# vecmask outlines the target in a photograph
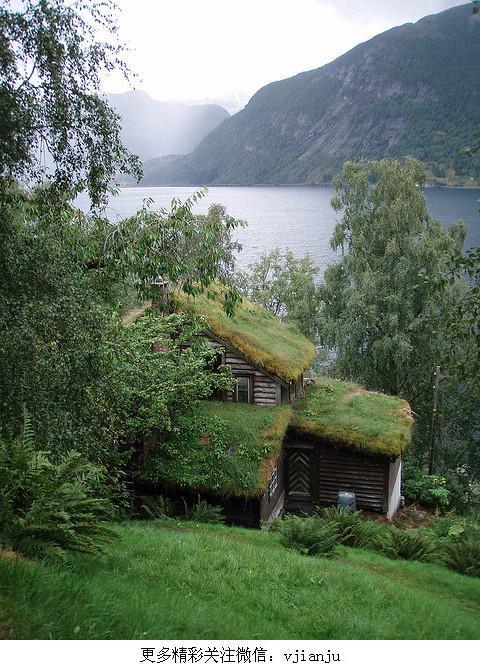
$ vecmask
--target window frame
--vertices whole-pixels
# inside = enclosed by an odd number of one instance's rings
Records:
[[[269,501],[272,499],[279,485],[279,466],[277,461],[273,470],[270,476],[268,484],[268,497]]]
[[[247,403],[249,404],[253,402],[252,376],[248,375],[239,375],[235,374],[235,402],[240,403]],[[243,379],[247,380],[247,385],[248,400],[246,401],[239,400],[238,393],[238,383],[239,379]]]

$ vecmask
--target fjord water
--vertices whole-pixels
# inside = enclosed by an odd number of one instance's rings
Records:
[[[325,269],[337,256],[328,244],[338,216],[331,207],[330,201],[335,192],[333,188],[324,186],[285,186],[259,187],[211,187],[205,197],[199,202],[194,211],[204,214],[212,203],[221,203],[226,207],[229,214],[248,223],[246,228],[238,229],[237,238],[243,247],[238,257],[239,266],[244,267],[257,259],[263,253],[277,247],[292,250],[298,257],[308,253],[313,257],[322,276]],[[432,188],[424,189],[430,214],[447,227],[461,218],[470,227],[465,247],[480,246],[480,188]],[[194,193],[195,187],[134,187],[122,189],[118,195],[110,199],[107,216],[114,220],[132,215],[141,207],[144,199],[151,198],[154,202],[153,207],[169,209],[173,197],[184,200]],[[86,197],[80,196],[75,204],[82,209],[89,209]]]

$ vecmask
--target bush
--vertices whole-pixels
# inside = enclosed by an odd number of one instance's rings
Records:
[[[153,519],[166,519],[170,518],[172,514],[173,506],[171,499],[163,495],[159,495],[155,497],[146,495],[140,496],[140,501],[142,502],[141,509],[149,517]]]
[[[411,502],[416,502],[434,508],[439,508],[442,510],[447,510],[450,504],[451,496],[449,489],[447,487],[447,482],[444,477],[436,475],[417,474],[413,477],[405,480],[403,484],[403,492],[407,500]]]
[[[437,546],[432,539],[421,531],[414,531],[402,530],[391,526],[389,535],[386,539],[380,551],[389,557],[395,559],[400,559],[413,560],[427,562],[432,562],[439,557]]]
[[[70,451],[61,459],[54,462],[48,452],[35,451],[34,438],[29,419],[25,418],[22,434],[14,440],[0,439],[0,545],[32,557],[53,557],[65,559],[67,551],[95,554],[100,553],[105,543],[116,536],[101,522],[111,516],[111,508],[106,500],[95,496],[96,489],[102,485],[103,471],[88,462],[76,452]]]
[[[316,514],[321,518],[335,525],[341,544],[352,547],[359,547],[373,550],[377,550],[383,547],[385,537],[389,529],[386,525],[377,523],[373,521],[364,519],[360,512],[354,512],[349,509],[344,509],[336,507],[330,507],[317,510]]]
[[[428,528],[430,532],[440,539],[446,539],[453,540],[460,537],[466,537],[480,539],[480,518],[473,516],[466,517],[457,515],[453,513],[449,513],[444,516],[438,516],[430,518]]]
[[[303,554],[310,555],[318,555],[326,557],[334,557],[339,555],[338,546],[340,542],[339,536],[335,524],[321,520],[317,517],[310,517],[302,518],[290,515],[284,518],[278,526],[280,537],[280,541],[283,546],[293,549]]]
[[[461,536],[454,540],[446,543],[443,549],[443,559],[446,566],[452,570],[465,575],[476,577],[480,577],[480,538],[466,537]]]
[[[184,499],[184,502],[187,519],[198,522],[207,523],[224,523],[225,519],[222,507],[209,504],[209,503],[201,499],[199,494],[197,501],[190,512]]]

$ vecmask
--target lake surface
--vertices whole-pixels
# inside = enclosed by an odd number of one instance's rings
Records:
[[[243,246],[238,258],[239,267],[244,267],[275,247],[292,250],[298,257],[308,253],[313,257],[322,276],[325,269],[337,256],[328,244],[338,217],[331,207],[330,201],[335,192],[332,187],[320,186],[290,186],[260,187],[211,187],[194,211],[205,214],[212,203],[220,203],[225,205],[230,216],[248,221],[248,228],[239,229],[236,236]],[[447,226],[461,218],[468,226],[469,232],[465,247],[480,246],[480,188],[432,188],[424,189],[430,214]],[[119,195],[111,198],[107,213],[110,219],[115,220],[134,214],[141,206],[144,199],[151,198],[157,207],[169,208],[172,198],[186,199],[195,191],[194,187],[135,187],[122,189]],[[88,210],[88,200],[84,195],[76,200],[76,206]]]

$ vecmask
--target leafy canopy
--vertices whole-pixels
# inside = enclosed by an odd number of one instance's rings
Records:
[[[102,74],[115,69],[127,75],[127,69],[122,59],[122,46],[118,44],[114,5],[110,0],[81,0],[72,4],[61,0],[6,0],[0,9],[0,174],[5,178],[38,182],[48,177],[55,188],[61,191],[87,188],[94,205],[104,200],[108,183],[117,171],[134,172],[138,179],[141,173],[137,158],[131,155],[121,143],[119,117],[98,93]],[[99,32],[106,36],[105,42],[98,39]]]
[[[318,329],[318,288],[315,281],[318,270],[309,254],[299,259],[289,250],[284,253],[277,247],[270,252],[264,253],[258,261],[249,265],[248,272],[238,272],[237,278],[242,291],[252,302],[260,305],[284,321],[295,324],[307,338],[314,340]]]
[[[415,159],[407,159],[403,166],[399,161],[386,159],[366,165],[346,163],[342,175],[335,183],[337,194],[331,204],[342,216],[335,229],[331,242],[333,249],[341,248],[343,255],[340,261],[327,269],[321,291],[320,335],[324,344],[336,349],[335,369],[341,376],[359,381],[367,387],[395,395],[404,395],[411,401],[419,384],[428,381],[442,343],[426,322],[428,315],[438,313],[449,298],[448,292],[434,298],[426,278],[439,277],[447,269],[453,251],[460,253],[465,235],[464,226],[459,223],[446,230],[429,216],[421,189],[425,182],[424,167]]]

